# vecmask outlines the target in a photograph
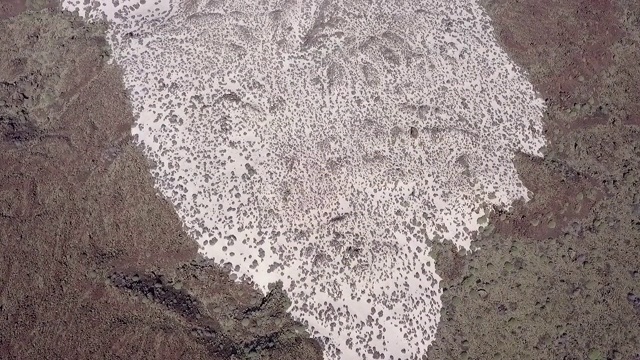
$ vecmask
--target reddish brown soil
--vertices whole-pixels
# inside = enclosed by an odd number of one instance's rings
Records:
[[[5,0],[0,3],[0,19],[6,19],[17,15],[26,10],[26,5],[24,0]]]

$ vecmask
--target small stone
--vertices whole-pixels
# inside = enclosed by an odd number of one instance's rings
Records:
[[[487,291],[483,289],[479,289],[477,292],[478,296],[482,299],[486,299],[488,296],[488,295]]]
[[[579,255],[576,259],[576,261],[582,265],[586,262],[586,255],[583,254]]]
[[[598,350],[591,350],[589,353],[589,360],[603,360],[603,356],[601,352]]]
[[[582,208],[582,204],[581,203],[577,203],[574,209],[575,214],[576,213],[579,213],[580,212]]]

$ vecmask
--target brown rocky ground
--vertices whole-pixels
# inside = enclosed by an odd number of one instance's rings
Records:
[[[70,15],[53,12],[19,14],[26,9],[47,7],[47,1],[0,0],[0,65],[0,358],[5,359],[206,359],[320,359],[320,349],[285,312],[287,298],[276,288],[264,298],[248,285],[231,282],[227,273],[197,256],[195,243],[187,237],[169,204],[155,194],[146,162],[130,141],[129,130],[133,121],[118,69],[107,64],[108,52],[102,29],[87,25]],[[429,359],[640,359],[640,128],[640,4],[632,0],[483,0],[505,49],[527,72],[548,106],[545,122],[549,144],[545,160],[519,156],[517,162],[523,180],[535,196],[531,202],[514,206],[511,212],[497,211],[478,237],[479,252],[460,254],[447,243],[434,249],[444,281],[444,309],[437,339],[429,351]]]
[[[483,4],[492,18],[498,38],[515,61],[527,70],[534,85],[548,103],[545,126],[549,142],[544,160],[520,155],[517,159],[520,176],[534,195],[532,202],[516,204],[511,212],[495,211],[488,227],[481,232],[476,243],[482,249],[470,254],[459,254],[448,245],[436,248],[437,265],[444,277],[444,309],[436,341],[429,351],[429,359],[640,359],[640,127],[640,3],[632,0],[484,0]]]
[[[286,312],[288,299],[277,286],[265,298],[248,284],[231,282],[228,272],[198,257],[196,243],[187,237],[170,204],[155,193],[146,160],[132,144],[129,134],[133,119],[118,68],[106,63],[109,52],[102,27],[90,26],[74,16],[53,11],[19,13],[28,8],[48,6],[44,3],[9,1],[0,3],[0,24],[0,359],[322,359],[321,349]]]

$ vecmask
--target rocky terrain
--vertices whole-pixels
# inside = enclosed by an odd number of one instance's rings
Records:
[[[62,14],[46,2],[9,0],[0,3],[0,290],[0,359],[320,359],[323,351],[287,313],[288,299],[277,285],[265,297],[247,284],[232,281],[227,271],[197,256],[197,244],[186,236],[170,204],[156,194],[145,158],[130,140],[133,119],[119,69],[107,63],[110,51],[104,38],[104,27],[88,25],[70,13]],[[469,254],[460,253],[447,241],[432,252],[442,281],[444,306],[436,340],[429,350],[428,359],[640,359],[640,132],[640,47],[640,4],[630,0],[605,1],[587,0],[483,0],[501,43],[516,62],[529,72],[530,79],[546,102],[545,133],[549,142],[544,159],[519,156],[516,161],[522,181],[532,193],[532,202],[516,204],[510,212],[496,210],[474,243],[481,249]]]
[[[288,298],[277,285],[265,297],[248,284],[233,282],[227,271],[198,257],[196,243],[186,236],[172,207],[155,193],[147,161],[131,143],[132,114],[118,68],[107,64],[109,49],[104,37],[104,27],[88,25],[75,16],[54,11],[30,12],[14,17],[26,4],[15,3],[3,7],[0,31],[0,359],[321,359],[321,350],[287,314]]]
[[[429,359],[640,359],[640,353],[640,129],[640,47],[640,4],[633,1],[500,1],[484,1],[500,41],[516,62],[528,71],[537,91],[546,99],[545,130],[548,144],[544,160],[522,156],[517,159],[520,177],[534,196],[531,202],[514,206],[511,212],[496,211],[476,241],[481,250],[465,256],[445,246],[437,250],[437,266],[443,272],[444,308],[437,339],[429,352]]]

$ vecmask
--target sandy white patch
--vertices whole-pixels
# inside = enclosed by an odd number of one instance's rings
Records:
[[[175,204],[179,215],[201,244],[203,253],[228,266],[263,289],[276,280],[282,280],[293,302],[292,314],[306,323],[325,344],[327,359],[420,359],[433,339],[441,308],[439,282],[429,251],[428,242],[448,237],[461,247],[470,248],[471,232],[477,230],[487,202],[507,206],[515,199],[527,196],[511,161],[516,151],[540,155],[542,102],[494,40],[487,17],[473,1],[292,1],[108,1],[89,10],[77,2],[64,0],[66,9],[78,8],[87,18],[113,20],[111,39],[116,61],[124,67],[138,121],[133,132],[159,166],[153,170],[159,190]]]

